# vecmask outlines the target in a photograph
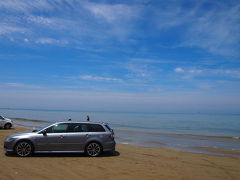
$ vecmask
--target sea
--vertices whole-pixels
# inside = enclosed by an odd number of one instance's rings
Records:
[[[156,113],[122,112],[95,112],[60,110],[34,109],[18,109],[0,108],[0,115],[13,119],[14,124],[31,128],[41,128],[56,122],[68,121],[69,118],[73,121],[86,121],[86,116],[89,115],[92,122],[103,122],[108,123],[110,127],[114,129],[117,143],[134,145],[148,147],[158,147],[167,148],[190,152],[210,154],[226,156],[233,156],[240,157],[240,114],[215,114],[193,113]]]

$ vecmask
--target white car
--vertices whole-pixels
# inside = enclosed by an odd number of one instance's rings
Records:
[[[0,128],[9,129],[11,128],[13,124],[12,125],[12,120],[4,117],[2,116],[0,116]]]

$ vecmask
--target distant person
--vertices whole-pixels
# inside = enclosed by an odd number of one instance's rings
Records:
[[[68,121],[73,121],[70,119],[72,118],[68,119]]]
[[[89,121],[90,121],[90,119],[89,115],[87,115],[86,120]]]

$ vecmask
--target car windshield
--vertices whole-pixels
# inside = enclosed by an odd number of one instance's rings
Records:
[[[50,126],[51,125],[53,124],[48,124],[48,125],[42,128],[34,128],[32,132],[40,132],[44,129]]]

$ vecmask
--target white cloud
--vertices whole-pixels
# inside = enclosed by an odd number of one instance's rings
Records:
[[[155,69],[151,64],[147,63],[139,62],[140,61],[131,60],[131,61],[123,65],[123,68],[127,70],[127,74],[125,74],[125,76],[130,86],[132,82],[133,83],[136,85],[135,83],[136,83],[139,85],[145,86],[143,84],[148,82],[152,82],[155,74],[156,73],[162,70],[159,68]]]
[[[30,16],[26,19],[30,22],[37,23],[35,24],[49,25],[53,23],[53,20],[50,18],[45,17],[41,16],[34,16],[32,15]]]
[[[28,40],[30,39],[24,38],[24,42],[26,42],[26,43],[30,41]]]
[[[16,82],[9,82],[7,83],[0,84],[0,87],[5,88],[13,88],[28,89],[39,89],[44,87],[37,85],[27,84]]]
[[[39,16],[31,15],[25,19],[31,26],[32,24],[37,32],[38,29],[36,28],[46,29],[50,31],[54,31],[60,33],[64,32],[65,34],[66,32],[69,33],[64,35],[66,36],[74,34],[78,34],[83,32],[84,26],[85,28],[83,21],[80,19],[73,19],[66,16],[60,17],[59,16],[49,17]]]
[[[185,41],[182,45],[193,46],[197,46],[208,50],[214,53],[226,55],[230,55],[233,53],[237,53],[235,48],[239,48],[239,40],[240,36],[239,31],[240,26],[237,22],[239,11],[240,6],[236,6],[238,7],[233,7],[229,9],[225,9],[220,12],[215,10],[211,12],[206,12],[206,14],[201,17],[195,18],[195,22],[188,28],[186,32]]]
[[[180,67],[178,67],[173,70],[178,73],[180,72],[184,72],[184,69]]]
[[[159,74],[161,72],[162,72],[161,66],[157,66],[156,64],[170,64],[175,63],[175,62],[171,60],[167,60],[144,58],[132,58],[127,62],[122,64],[123,68],[127,70],[128,72],[126,76],[128,79],[128,80],[137,82],[150,82],[154,80]]]
[[[26,0],[22,1],[16,0],[10,0],[6,1],[0,1],[0,16],[1,20],[0,27],[0,35],[12,36],[16,41],[20,39],[21,33],[27,34],[32,43],[36,39],[46,36],[46,32],[54,36],[55,39],[68,39],[66,40],[81,47],[92,46],[97,44],[110,43],[117,39],[119,42],[130,43],[131,40],[137,43],[147,36],[155,37],[165,33],[168,29],[180,28],[181,31],[175,31],[179,34],[179,38],[176,44],[171,44],[170,46],[198,47],[220,55],[238,54],[239,49],[240,35],[239,31],[240,27],[238,22],[240,5],[236,0],[232,5],[222,2],[210,2],[212,3],[209,9],[203,7],[205,2],[201,1],[195,2],[191,8],[187,8],[178,1],[173,0],[163,6],[164,2],[160,1],[158,5],[154,6],[150,2],[147,6],[142,3],[128,3],[124,2],[118,3],[95,3],[87,1],[81,2],[73,0],[50,0]],[[152,31],[142,27],[146,25],[151,27]],[[61,13],[64,12],[71,12],[74,14],[68,13]],[[160,47],[162,42],[158,42]]]
[[[187,68],[178,67],[173,70],[177,73],[186,73],[195,74],[199,74],[203,72],[204,71],[206,71],[202,69],[188,68]]]
[[[178,67],[174,69],[174,72],[178,73],[182,73],[184,79],[191,79],[195,77],[201,76],[208,77],[210,79],[214,77],[223,78],[235,78],[239,79],[240,77],[240,70],[238,69],[207,69],[191,68],[184,68]]]
[[[100,25],[103,29],[108,35],[109,36],[117,37],[119,41],[126,40],[130,40],[126,38],[129,37],[134,32],[136,32],[134,28],[135,23],[138,18],[140,18],[140,13],[142,9],[139,5],[132,6],[128,4],[116,4],[108,3],[110,4],[102,3],[85,3],[83,6],[90,12],[97,21],[96,24]]]
[[[178,62],[173,60],[163,59],[158,59],[142,58],[134,58],[130,59],[130,61],[138,63],[149,64],[167,64],[180,63]]]
[[[126,4],[98,3],[80,2],[73,0],[54,0],[50,1],[46,0],[38,0],[34,1],[28,0],[22,1],[11,0],[7,1],[0,1],[0,18],[2,22],[0,24],[0,35],[5,35],[9,40],[9,35],[15,39],[15,43],[21,44],[21,33],[24,33],[29,40],[42,44],[63,44],[66,42],[40,39],[46,35],[56,39],[63,39],[77,47],[83,47],[90,50],[93,45],[95,50],[97,45],[111,42],[113,37],[119,41],[127,41],[129,35],[131,35],[133,29],[132,27],[133,21],[138,13],[138,8]],[[72,15],[62,12],[72,12]]]
[[[19,33],[23,34],[29,32],[29,30],[27,28],[21,27],[18,26],[5,23],[1,23],[0,21],[0,35],[7,35],[13,33]]]
[[[134,17],[136,16],[137,10],[136,8],[125,4],[101,4],[91,3],[87,3],[86,5],[85,3],[85,8],[87,8],[89,10],[98,18],[100,17],[106,20],[107,22],[112,23],[117,23],[121,20],[130,20]]]
[[[199,74],[204,71],[200,69],[191,69],[186,72],[197,74]]]
[[[5,84],[7,85],[5,86],[16,87],[20,87],[24,85],[21,83],[10,82]]]
[[[212,73],[220,75],[223,75],[231,77],[240,79],[240,69],[216,69],[211,71],[213,72]]]
[[[59,44],[63,45],[68,44],[67,40],[59,40],[51,38],[40,38],[35,41],[37,44]]]
[[[158,7],[154,8],[155,16],[154,18],[157,23],[159,30],[163,32],[169,29],[180,28],[184,30],[180,35],[180,40],[178,46],[191,47],[199,47],[215,54],[226,55],[239,54],[240,42],[240,37],[239,28],[240,30],[239,18],[240,6],[239,1],[236,1],[232,4],[224,2],[215,2],[207,3],[211,4],[208,9],[205,6],[207,1],[199,1],[192,4],[192,7],[187,9],[186,6],[182,6],[179,1],[172,1],[169,5],[163,6],[160,11]]]
[[[13,11],[14,13],[18,12],[25,13],[30,13],[33,11],[48,11],[56,9],[59,6],[64,4],[64,1],[58,1],[54,0],[50,1],[46,0],[19,0],[10,0],[6,1],[0,1],[0,8],[10,11]],[[73,0],[68,0],[71,1]]]
[[[187,31],[186,38],[185,42],[183,44],[190,46],[197,46],[208,50],[211,52],[223,55],[230,55],[238,53],[240,39],[240,35],[239,31],[240,27],[238,22],[239,16],[239,10],[240,6],[238,4],[237,6],[224,9],[223,7],[221,11],[217,10],[214,10],[210,12],[206,12],[206,13],[203,17],[199,17],[194,20],[196,20]]]
[[[108,82],[112,81],[116,81],[114,82],[118,81],[117,82],[123,81],[121,79],[109,77],[96,76],[88,75],[80,75],[82,76],[72,77],[70,78],[77,79],[89,80],[98,81],[110,81]]]

